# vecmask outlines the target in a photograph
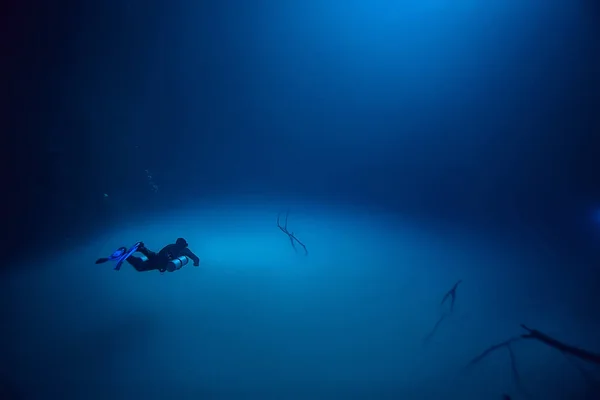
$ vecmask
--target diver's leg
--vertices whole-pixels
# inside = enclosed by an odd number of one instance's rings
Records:
[[[145,260],[139,257],[133,256],[134,255],[127,257],[126,261],[131,265],[139,272],[144,272],[149,270],[148,260],[146,258]]]

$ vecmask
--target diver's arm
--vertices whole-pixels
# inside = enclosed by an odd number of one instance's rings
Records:
[[[186,256],[192,260],[193,262],[194,266],[199,266],[199,259],[192,251],[187,248],[184,248],[182,252],[182,254]]]

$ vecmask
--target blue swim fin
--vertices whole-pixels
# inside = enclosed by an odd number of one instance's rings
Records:
[[[101,263],[107,261],[115,261],[116,263],[114,270],[120,270],[123,263],[127,258],[138,250],[142,243],[143,242],[137,242],[130,249],[124,248],[126,247],[121,247],[115,251],[106,259],[100,259],[95,263]]]

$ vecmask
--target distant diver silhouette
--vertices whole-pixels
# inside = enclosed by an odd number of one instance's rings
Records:
[[[182,238],[178,238],[174,244],[167,245],[157,253],[153,252],[146,248],[142,242],[137,242],[132,248],[128,250],[124,247],[119,248],[110,256],[106,258],[101,258],[96,261],[96,265],[110,261],[118,262],[114,269],[118,271],[125,260],[139,272],[143,272],[157,270],[162,273],[167,272],[173,272],[180,269],[188,263],[191,258],[195,267],[199,266],[200,259],[188,248],[188,244],[186,240]],[[142,253],[142,257],[134,256],[136,252]]]

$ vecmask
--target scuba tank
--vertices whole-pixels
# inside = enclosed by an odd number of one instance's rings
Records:
[[[180,256],[180,257],[170,260],[168,264],[167,265],[167,271],[172,272],[180,269],[184,266],[188,264],[189,260],[190,259],[186,256]]]

